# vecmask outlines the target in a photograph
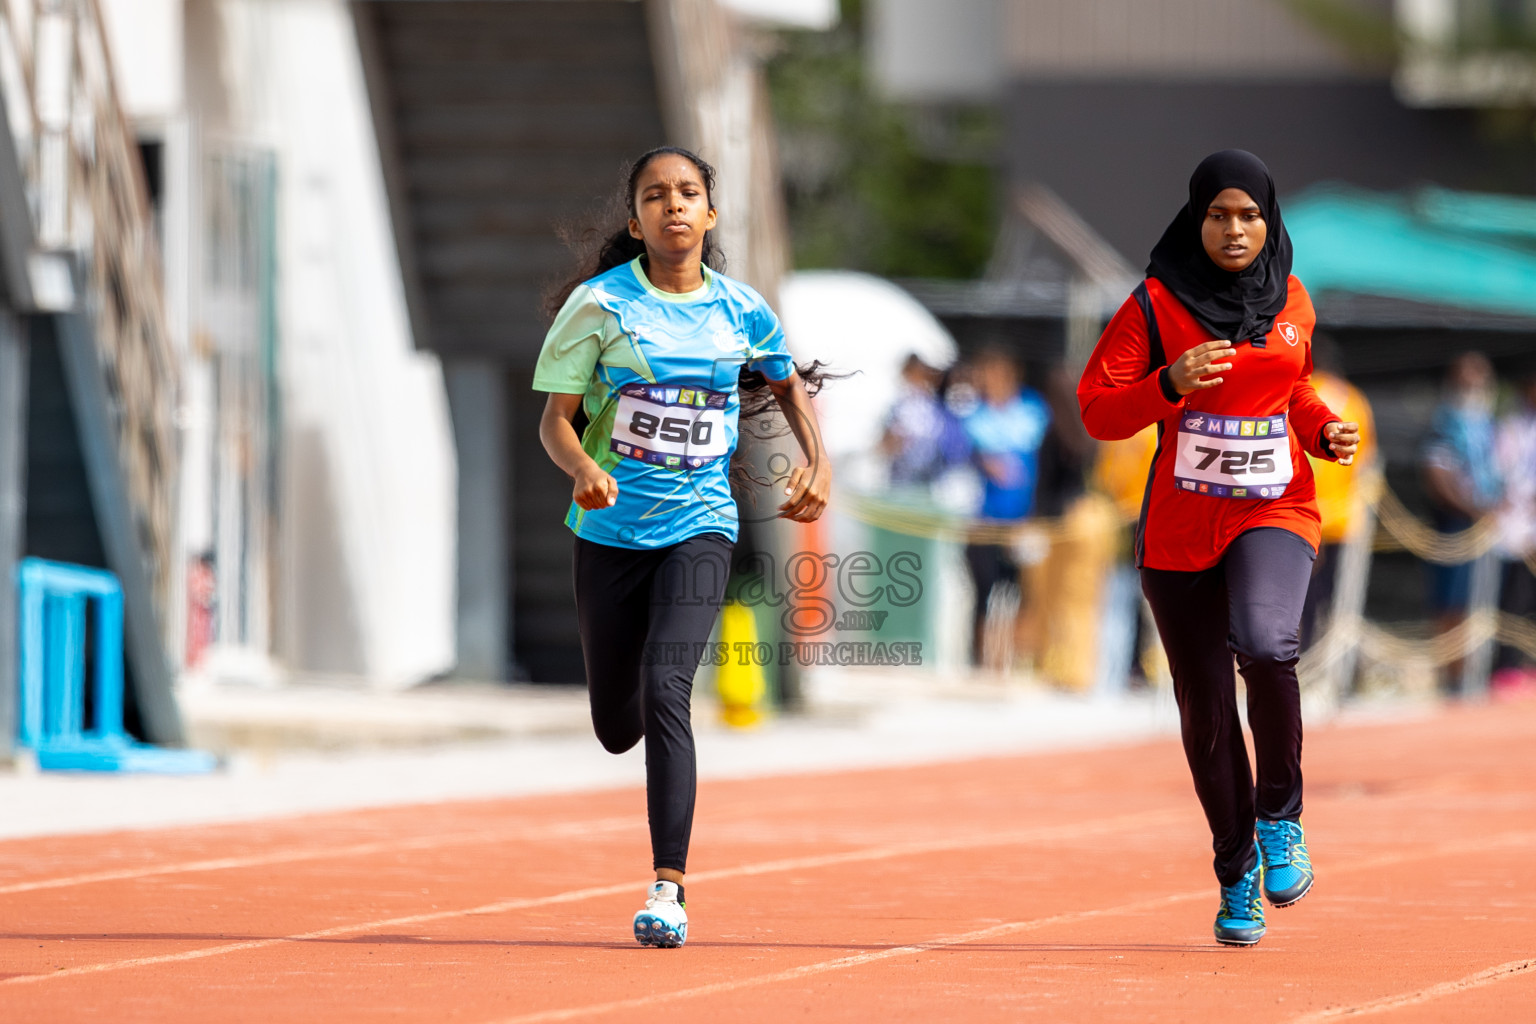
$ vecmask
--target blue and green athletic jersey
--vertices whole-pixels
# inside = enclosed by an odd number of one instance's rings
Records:
[[[743,364],[775,381],[787,379],[795,369],[777,318],[760,295],[746,285],[705,269],[703,286],[683,295],[659,291],[649,282],[638,259],[596,276],[575,289],[548,332],[537,364],[533,387],[540,391],[582,395],[589,424],[582,439],[583,450],[618,482],[619,497],[613,507],[585,512],[573,503],[565,522],[582,539],[611,546],[643,548],[667,547],[704,532],[719,532],[736,539],[738,515],[728,482],[729,461],[738,441],[738,376]]]

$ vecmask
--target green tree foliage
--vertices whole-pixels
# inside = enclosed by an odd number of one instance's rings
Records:
[[[768,77],[781,146],[781,161],[797,268],[851,268],[891,277],[974,278],[981,273],[992,250],[998,212],[998,114],[990,108],[909,109],[884,102],[872,94],[866,78],[861,4],[856,0],[844,0],[841,25],[828,33],[788,32],[781,36],[781,49],[768,63]]]

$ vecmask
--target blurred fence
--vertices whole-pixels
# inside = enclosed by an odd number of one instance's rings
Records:
[[[1496,525],[1490,515],[1458,533],[1441,533],[1412,514],[1377,472],[1361,479],[1355,499],[1360,503],[1352,531],[1341,546],[1337,583],[1324,630],[1306,650],[1299,668],[1304,693],[1312,704],[1336,704],[1349,696],[1362,666],[1385,666],[1399,670],[1398,676],[1421,674],[1461,663],[1463,693],[1474,693],[1486,685],[1494,644],[1507,644],[1536,661],[1536,623],[1497,610],[1499,562]],[[864,527],[930,543],[1004,545],[1026,553],[1081,542],[1083,531],[1104,528],[1094,517],[1036,518],[1017,523],[979,519],[881,494],[853,492],[841,495],[838,512]],[[1466,616],[1452,628],[1437,633],[1429,623],[1417,630],[1371,623],[1364,615],[1373,552],[1406,551],[1425,562],[1440,565],[1473,564],[1472,598]],[[1001,597],[1010,607],[992,610],[988,617],[988,651],[1012,650],[1011,642],[990,634],[1009,627],[1019,600],[1015,592]],[[1122,512],[1113,529],[1127,532],[1135,523]],[[1536,553],[1526,553],[1523,561],[1536,574]]]

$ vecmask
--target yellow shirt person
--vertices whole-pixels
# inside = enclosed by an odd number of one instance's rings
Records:
[[[1368,401],[1358,389],[1342,378],[1323,371],[1315,371],[1311,381],[1320,398],[1342,418],[1359,424],[1361,438],[1353,467],[1343,467],[1335,462],[1310,457],[1322,527],[1321,544],[1338,545],[1348,536],[1364,507],[1360,487],[1374,464],[1377,446],[1371,409]]]

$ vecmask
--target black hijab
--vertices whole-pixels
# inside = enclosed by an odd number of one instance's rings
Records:
[[[1152,251],[1147,274],[1166,285],[1213,338],[1241,342],[1247,339],[1260,348],[1286,303],[1294,250],[1282,220],[1272,178],[1264,163],[1252,154],[1241,150],[1225,150],[1210,155],[1199,164],[1190,179],[1188,205],[1181,209]],[[1257,258],[1245,269],[1235,273],[1220,269],[1206,254],[1201,239],[1201,226],[1211,201],[1224,189],[1234,187],[1245,191],[1259,207],[1267,224],[1267,239]]]

